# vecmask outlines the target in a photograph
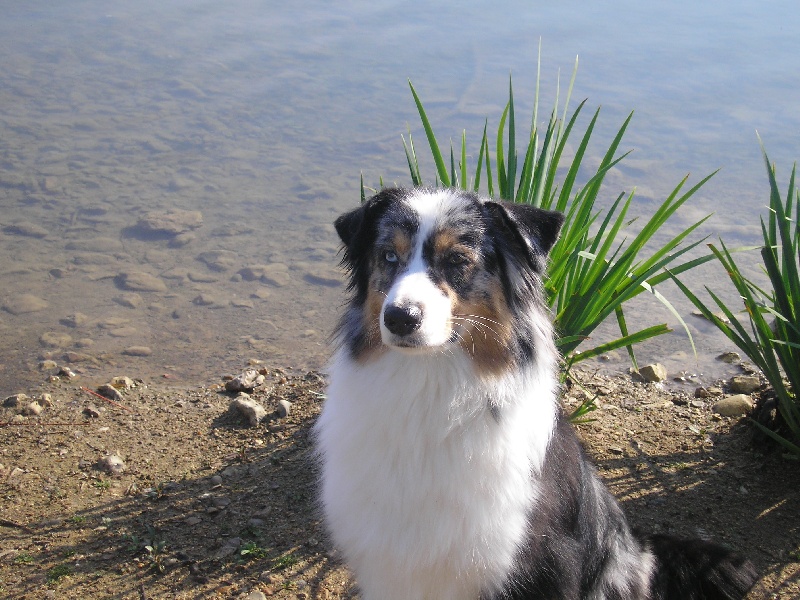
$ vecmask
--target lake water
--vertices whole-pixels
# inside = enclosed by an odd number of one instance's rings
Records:
[[[506,100],[508,75],[513,73],[518,122],[527,122],[532,105],[539,39],[542,44],[542,102],[551,104],[560,70],[564,89],[577,54],[580,66],[572,104],[589,97],[588,108],[603,107],[592,160],[596,161],[630,109],[636,114],[622,147],[636,150],[607,180],[604,198],[637,187],[637,211],[644,215],[688,172],[693,182],[717,168],[723,169],[675,219],[672,233],[710,211],[715,213],[702,232],[735,245],[756,243],[767,197],[765,172],[756,136],[758,130],[785,186],[792,161],[798,158],[800,50],[800,6],[795,2],[680,2],[656,4],[616,0],[597,7],[577,2],[403,2],[386,0],[288,3],[243,1],[104,2],[68,0],[61,2],[5,3],[0,24],[0,303],[0,393],[22,391],[48,377],[37,365],[46,358],[80,371],[87,382],[118,374],[149,378],[164,376],[186,383],[213,381],[257,358],[270,366],[319,367],[327,355],[327,338],[342,302],[333,218],[358,202],[360,173],[373,188],[380,181],[409,183],[400,137],[410,125],[420,151],[424,140],[406,80],[414,81],[442,142],[466,129],[474,144],[487,116],[494,127]],[[657,358],[671,366],[714,375],[723,367],[709,358],[730,347],[708,326],[689,316],[702,358],[696,363],[684,336],[675,334],[641,348],[642,359]],[[168,208],[188,211],[181,235],[148,231],[142,223]],[[718,268],[709,268],[686,277],[696,290],[706,283],[726,287]],[[644,301],[633,320],[645,324],[673,319]]]

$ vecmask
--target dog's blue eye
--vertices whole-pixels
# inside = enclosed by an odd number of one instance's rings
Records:
[[[384,255],[386,262],[390,263],[394,263],[398,262],[398,257],[396,253],[392,251],[386,251]]]

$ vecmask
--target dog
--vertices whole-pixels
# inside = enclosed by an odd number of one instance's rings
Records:
[[[752,563],[711,542],[634,533],[618,504],[601,481],[559,406],[559,358],[542,285],[549,251],[557,240],[564,215],[527,205],[494,201],[454,189],[385,189],[334,222],[343,246],[342,262],[349,274],[349,299],[335,333],[336,346],[330,366],[326,401],[314,429],[321,467],[320,497],[326,525],[365,600],[498,600],[502,599],[685,600],[742,598],[757,579]]]

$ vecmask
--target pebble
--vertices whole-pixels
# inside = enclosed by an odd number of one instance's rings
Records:
[[[258,590],[257,590],[250,592],[246,598],[246,600],[266,600],[267,596],[262,592]]]
[[[240,412],[248,421],[251,426],[257,426],[262,419],[267,415],[266,411],[262,406],[245,394],[240,394],[230,403],[230,409]]]
[[[231,502],[231,498],[224,496],[213,496],[211,499],[213,506],[221,510],[227,508]]]
[[[116,402],[120,402],[124,400],[123,396],[113,385],[109,384],[104,384],[97,388],[97,392],[101,395],[107,398]]]
[[[239,548],[241,544],[241,538],[236,537],[226,540],[222,547],[218,550],[215,556],[217,560],[226,558],[234,554]]]
[[[114,476],[119,476],[125,471],[125,464],[121,457],[117,455],[109,455],[102,458],[99,462],[99,467]]]
[[[278,402],[277,411],[279,418],[284,418],[288,416],[290,412],[292,406],[292,402],[283,399]]]
[[[132,389],[135,385],[134,381],[130,378],[126,376],[116,376],[111,379],[110,383],[114,388],[127,390]]]
[[[23,393],[18,393],[5,398],[3,405],[4,407],[15,408],[21,405],[24,401],[28,399],[27,395]]]
[[[722,416],[732,417],[736,417],[745,415],[753,409],[753,402],[749,395],[743,394],[735,394],[737,395],[728,396],[716,402],[712,407],[713,412]]]
[[[653,383],[666,380],[667,376],[667,370],[662,364],[658,363],[647,365],[639,369],[639,374],[645,381]]]
[[[141,357],[146,357],[152,355],[152,348],[145,346],[132,346],[123,350],[122,355]]]
[[[225,383],[225,389],[230,392],[252,392],[258,383],[259,373],[253,369],[248,369]]]
[[[131,272],[122,272],[117,276],[116,281],[121,288],[132,291],[159,292],[163,292],[167,291],[166,285],[162,279],[147,273],[139,271],[133,271]]]
[[[698,398],[708,398],[722,395],[723,391],[719,388],[715,386],[711,386],[705,387],[701,386],[696,389],[694,395]]]
[[[99,410],[93,405],[88,405],[82,410],[83,414],[91,418],[99,418],[100,414]]]
[[[43,407],[35,400],[30,403],[23,409],[22,414],[29,416],[38,416],[43,411]]]
[[[222,485],[223,481],[222,477],[219,475],[215,475],[210,478],[210,482],[212,486],[216,487],[217,486]]]
[[[750,394],[762,386],[760,380],[757,376],[741,375],[737,375],[730,379],[728,383],[729,391],[735,394]]]
[[[32,294],[25,293],[20,295],[14,296],[6,299],[2,306],[3,309],[14,315],[19,315],[44,310],[50,305],[44,300]]]
[[[39,369],[44,371],[45,370],[52,370],[57,368],[58,366],[54,360],[47,359],[40,361],[39,365]]]

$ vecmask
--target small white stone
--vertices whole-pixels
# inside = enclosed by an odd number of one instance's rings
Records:
[[[292,405],[292,403],[283,399],[278,402],[277,411],[279,417],[283,418],[287,417],[290,413]]]
[[[240,394],[231,402],[230,407],[231,409],[236,410],[246,417],[251,426],[256,426],[267,414],[265,409],[255,401],[245,394]]]

